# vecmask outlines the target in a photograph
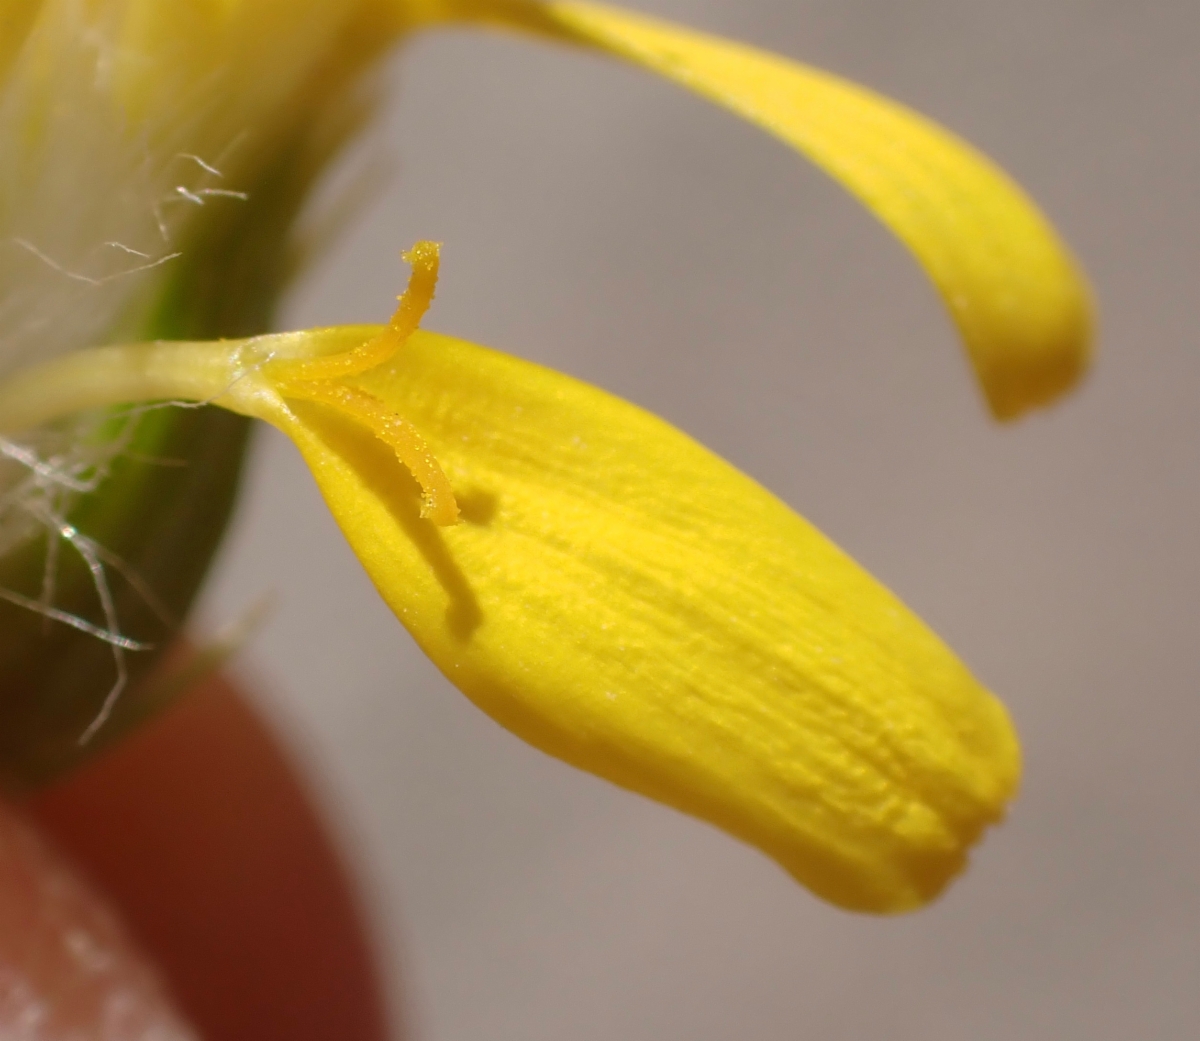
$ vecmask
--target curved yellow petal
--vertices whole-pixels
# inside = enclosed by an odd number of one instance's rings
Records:
[[[422,490],[390,449],[354,418],[302,400],[260,413],[286,430],[299,446],[338,522],[388,604],[447,677],[500,723],[549,754],[716,824],[760,848],[821,896],[849,908],[888,912],[913,908],[932,898],[964,865],[968,846],[1003,813],[1019,774],[1019,750],[1005,710],[919,620],[832,544],[772,495],[668,424],[608,394],[541,367],[453,339],[418,331],[394,360],[345,382],[411,421],[449,478],[461,511],[460,523],[445,529],[421,518]],[[362,328],[323,332],[322,354],[352,348],[379,332]]]
[[[471,20],[490,22],[605,51],[656,72],[724,106],[795,147],[847,187],[908,246],[931,277],[956,322],[994,415],[1008,419],[1057,397],[1077,380],[1089,361],[1093,321],[1090,294],[1079,269],[1049,223],[1016,184],[971,146],[913,111],[843,79],[757,49],[598,4],[579,2],[532,3],[521,0],[403,0],[402,5],[422,21]]]
[[[389,605],[447,677],[500,723],[551,755],[712,822],[763,849],[818,894],[849,908],[884,912],[910,909],[934,897],[963,866],[971,843],[1004,813],[1020,773],[1018,744],[1004,709],[903,605],[782,502],[668,424],[617,398],[555,372],[468,343],[412,330],[432,295],[438,247],[426,242],[409,254],[415,272],[389,327],[346,327],[212,342],[128,344],[79,351],[25,370],[0,383],[0,433],[28,429],[90,408],[137,400],[202,400],[271,422],[292,437],[304,455],[344,533]]]

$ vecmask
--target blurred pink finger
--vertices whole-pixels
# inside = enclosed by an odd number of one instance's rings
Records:
[[[45,843],[9,807],[0,805],[0,1038],[11,1041],[191,1041],[195,1036],[171,1007],[160,979],[135,949],[117,919]]]
[[[178,1004],[207,1041],[379,1041],[389,1036],[372,953],[352,885],[309,797],[276,741],[226,679],[215,676],[145,729],[30,803],[31,814],[118,905],[132,935],[160,968]]]

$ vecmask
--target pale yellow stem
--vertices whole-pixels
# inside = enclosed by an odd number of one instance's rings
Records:
[[[459,509],[450,483],[424,439],[411,423],[368,392],[329,380],[299,379],[281,380],[276,377],[276,347],[286,354],[303,342],[304,334],[283,334],[246,340],[209,343],[153,343],[108,347],[75,353],[17,374],[0,385],[0,434],[14,434],[89,410],[137,402],[209,403],[266,421],[292,436],[303,421],[289,409],[284,399],[303,400],[327,407],[365,428],[390,447],[424,492],[422,515],[441,526],[456,524]],[[340,367],[353,374],[363,359],[361,345],[338,354],[285,360],[302,370],[328,362],[335,371],[341,358],[350,360]],[[366,339],[366,347],[379,343],[394,326]],[[320,333],[308,337],[319,343]]]
[[[87,410],[141,401],[181,400],[191,402],[210,401],[246,414],[261,415],[262,409],[253,403],[268,390],[240,369],[240,357],[249,340],[211,343],[148,343],[100,348],[74,353],[18,373],[0,384],[0,433],[13,434],[66,418]]]

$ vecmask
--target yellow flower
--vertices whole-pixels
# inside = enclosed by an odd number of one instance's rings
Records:
[[[714,823],[764,850],[813,891],[845,907],[876,911],[908,910],[934,897],[963,866],[970,844],[1002,814],[1019,781],[1019,747],[1004,709],[927,628],[833,545],[769,493],[664,422],[591,386],[484,348],[417,330],[436,284],[438,247],[422,242],[408,255],[414,274],[391,324],[171,344],[160,340],[70,352],[11,375],[0,387],[0,431],[9,438],[86,410],[136,401],[201,400],[275,424],[298,444],[337,520],[388,604],[449,679],[496,720],[548,753]],[[306,184],[346,117],[317,130],[356,73],[389,39],[437,22],[482,21],[608,52],[656,71],[741,114],[805,153],[858,195],[909,246],[948,303],[994,414],[1007,419],[1064,391],[1085,367],[1090,337],[1089,297],[1072,261],[1036,208],[991,164],[940,128],[862,88],[762,52],[596,4],[513,0],[192,0],[85,4],[49,1],[11,8],[29,27],[25,46],[0,53],[24,93],[1,129],[33,155],[52,154],[63,120],[53,104],[62,78],[59,31],[80,42],[78,18],[113,42],[103,90],[86,89],[101,140],[100,182],[141,214],[157,252],[130,239],[130,225],[99,230],[111,207],[93,205],[83,228],[46,213],[55,243],[14,235],[57,293],[73,274],[105,306],[83,316],[64,349],[136,328],[170,290],[171,243],[208,240],[187,219],[203,208]],[[97,240],[137,250],[132,283],[98,266]],[[172,197],[176,162],[191,164],[201,180]],[[285,220],[266,207],[258,226],[276,246]],[[52,204],[54,186],[21,182],[37,206]],[[199,272],[218,263],[197,247]]]

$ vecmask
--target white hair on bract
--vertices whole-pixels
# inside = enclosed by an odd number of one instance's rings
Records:
[[[263,333],[284,278],[257,272],[290,264],[294,218],[313,180],[370,111],[374,94],[361,75],[403,28],[397,20],[382,19],[366,0],[0,0],[0,376],[72,351],[123,340]],[[39,593],[11,588],[0,578],[0,598],[114,643],[119,688],[124,683],[119,619],[110,588],[113,573],[148,589],[139,575],[70,521],[80,497],[100,489],[117,459],[131,448],[140,410],[96,411],[0,440],[0,562],[44,551]],[[94,618],[61,609],[60,562],[67,554],[81,559],[94,587]]]

